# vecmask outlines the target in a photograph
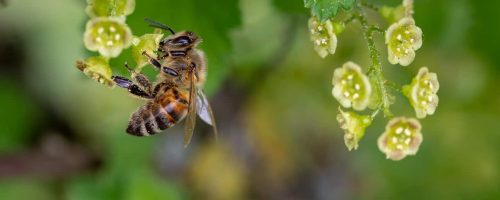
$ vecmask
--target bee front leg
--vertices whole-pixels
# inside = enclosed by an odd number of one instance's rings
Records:
[[[144,51],[141,53],[148,58],[150,63],[154,66],[159,70],[161,70],[165,73],[170,75],[176,77],[179,75],[177,71],[169,67],[162,67],[158,60],[155,59],[148,54]]]
[[[129,93],[138,97],[146,99],[150,99],[154,98],[150,92],[144,90],[132,81],[124,77],[118,76],[112,76],[113,81],[115,82],[117,86],[127,89]]]
[[[159,60],[156,59],[149,55],[147,52],[143,51],[142,54],[148,58],[148,60],[150,63],[151,64],[156,68],[159,70],[161,70],[161,66],[162,67],[159,61]]]

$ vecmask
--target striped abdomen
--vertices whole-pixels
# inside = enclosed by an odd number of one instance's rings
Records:
[[[166,88],[164,93],[140,108],[134,113],[132,115],[127,128],[127,133],[138,136],[149,136],[160,132],[174,125],[181,120],[187,115],[188,107],[188,98],[189,94],[186,92],[182,92],[174,88]]]

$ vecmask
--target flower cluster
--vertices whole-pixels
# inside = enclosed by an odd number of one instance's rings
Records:
[[[340,23],[335,20],[338,24],[344,25],[352,20],[359,20],[364,31],[365,39],[368,45],[370,57],[373,64],[368,68],[368,72],[364,74],[360,66],[351,61],[347,62],[340,68],[335,69],[332,81],[333,86],[332,94],[342,107],[351,108],[355,111],[347,111],[340,109],[336,119],[344,133],[344,141],[349,151],[357,149],[359,141],[364,137],[366,128],[371,125],[373,119],[382,111],[386,117],[391,119],[386,126],[386,131],[378,138],[378,146],[388,159],[395,160],[401,160],[407,156],[416,154],[422,141],[421,124],[416,118],[394,117],[389,108],[395,99],[390,90],[400,91],[409,99],[411,106],[415,109],[416,117],[420,119],[433,114],[438,104],[437,93],[439,86],[436,73],[430,73],[427,67],[422,67],[410,84],[401,88],[394,83],[385,79],[382,73],[382,65],[379,52],[376,48],[373,33],[379,30],[378,26],[369,24],[364,14],[359,11]],[[413,0],[403,0],[400,6],[394,7],[383,6],[379,10],[380,14],[387,19],[390,25],[385,32],[385,43],[387,47],[389,64],[407,66],[414,61],[416,52],[422,45],[422,31],[415,23],[413,16]],[[329,54],[334,54],[337,43],[337,37],[335,33],[339,34],[344,27],[337,30],[336,23],[332,23],[333,19],[326,20],[322,23],[314,16],[309,19],[310,36],[314,44],[314,48],[321,57],[325,57]],[[364,111],[367,107],[373,110],[372,115],[366,115],[355,112]],[[360,3],[358,6],[369,6]]]
[[[310,38],[314,45],[314,50],[318,53],[320,57],[325,58],[329,54],[334,54],[337,47],[337,37],[334,31],[334,24],[329,20],[324,21],[326,22],[321,22],[314,16],[309,19],[308,25],[309,23]]]
[[[145,52],[150,55],[156,55],[160,41],[164,36],[158,28],[153,34],[145,34],[141,36],[134,36],[130,28],[126,23],[126,17],[134,11],[135,7],[135,0],[87,0],[86,12],[90,18],[87,22],[83,38],[84,45],[87,50],[96,52],[100,55],[77,61],[76,66],[81,71],[90,78],[100,83],[111,87],[115,85],[111,78],[112,70],[109,64],[110,59],[118,57],[125,49],[132,47],[132,56],[136,63],[136,70],[140,71],[145,65],[149,63],[148,59],[142,54]]]

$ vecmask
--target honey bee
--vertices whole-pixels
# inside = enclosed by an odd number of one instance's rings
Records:
[[[197,114],[206,123],[212,126],[214,131],[215,137],[217,137],[217,130],[212,110],[208,101],[202,89],[206,79],[207,66],[204,52],[196,48],[202,40],[194,33],[189,31],[175,32],[170,27],[150,19],[146,19],[150,26],[170,31],[173,34],[159,41],[158,55],[154,57],[143,51],[143,55],[146,56],[151,64],[161,72],[157,75],[157,80],[153,85],[145,75],[132,69],[125,62],[125,66],[131,73],[132,80],[119,76],[113,76],[112,79],[119,87],[125,88],[133,95],[149,101],[133,113],[126,128],[126,132],[132,135],[139,136],[149,136],[171,127],[186,118],[184,133],[184,144],[185,148],[189,144],[193,134]]]

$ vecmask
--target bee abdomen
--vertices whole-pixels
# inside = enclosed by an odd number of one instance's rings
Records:
[[[150,102],[133,113],[128,125],[127,129],[127,133],[137,136],[146,136],[153,135],[171,127],[184,118],[187,112],[187,105],[176,99],[175,101],[157,102]]]
[[[160,127],[158,125],[155,120],[151,110],[150,111],[151,105],[148,104],[142,107],[134,113],[132,115],[127,128],[126,132],[132,135],[139,136],[147,136],[155,134],[161,131]]]

